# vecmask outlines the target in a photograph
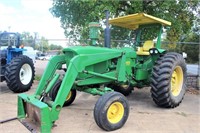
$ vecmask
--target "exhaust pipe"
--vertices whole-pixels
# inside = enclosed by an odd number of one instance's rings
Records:
[[[104,39],[105,37],[104,42],[105,45],[103,46],[110,48],[110,41],[111,43],[110,36],[110,30],[108,20],[109,22],[109,11],[107,10],[105,10],[106,16],[106,27],[104,31]]]

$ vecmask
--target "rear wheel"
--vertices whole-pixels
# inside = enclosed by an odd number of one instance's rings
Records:
[[[154,101],[157,105],[162,107],[173,108],[177,106],[182,102],[184,95],[186,91],[186,65],[182,55],[181,55],[177,53],[168,53],[158,59],[153,69],[151,81],[151,89],[152,97]]]
[[[129,114],[129,105],[127,99],[121,93],[115,92],[109,92],[100,97],[95,105],[94,111],[94,115],[95,121],[100,128],[107,131],[112,131],[120,128],[124,125],[128,118]]]
[[[29,57],[22,55],[18,57],[16,57],[10,61],[12,62],[7,65],[5,73],[5,77],[6,79],[7,85],[9,88],[11,90],[16,93],[19,93],[27,91],[31,88],[34,78],[35,74],[34,65],[32,59],[29,58]]]
[[[58,92],[59,89],[62,82],[61,80],[58,80],[52,88],[50,92],[49,91],[49,95],[52,99],[54,101]],[[76,90],[70,90],[70,91],[67,97],[66,96],[66,100],[63,106],[70,106],[68,105],[72,104],[76,97]]]

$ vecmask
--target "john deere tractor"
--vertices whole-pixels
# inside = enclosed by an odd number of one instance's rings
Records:
[[[173,108],[179,105],[181,102],[185,93],[186,87],[186,66],[183,58],[180,54],[171,52],[168,53],[166,50],[160,48],[162,31],[164,26],[171,26],[170,22],[143,13],[139,13],[108,20],[110,24],[133,30],[137,30],[135,40],[135,44],[133,48],[127,48],[115,49],[91,46],[76,46],[62,49],[63,54],[55,56],[50,60],[38,86],[36,91],[33,95],[21,94],[18,97],[18,120],[22,123],[32,132],[51,132],[51,129],[58,117],[63,106],[69,106],[75,99],[76,95],[76,91],[80,91],[101,96],[96,103],[94,109],[94,117],[97,125],[104,130],[109,131],[115,130],[121,128],[125,123],[129,115],[129,103],[124,95],[128,95],[134,87],[141,88],[147,86],[151,86],[151,93],[153,100],[158,106],[166,108]],[[90,37],[94,46],[98,37],[98,23],[90,23]],[[148,29],[152,27],[158,31],[156,34],[157,40],[144,40],[143,34],[148,33]],[[107,43],[104,45],[109,47],[109,30],[106,28],[105,42]],[[64,75],[57,74],[56,70],[61,70],[66,71]]]
[[[1,82],[6,81],[9,88],[11,90],[16,93],[24,92],[29,90],[31,87],[33,82],[34,76],[34,71],[35,73],[33,61],[27,56],[23,55],[23,51],[25,51],[25,49],[21,48],[20,45],[20,35],[17,33],[8,32],[4,32],[0,34],[0,80]]]

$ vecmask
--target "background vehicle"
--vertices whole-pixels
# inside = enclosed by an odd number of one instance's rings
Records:
[[[25,55],[32,59],[35,64],[36,56],[36,52],[32,47],[26,46],[23,48],[27,50],[23,51],[23,55]]]
[[[39,60],[48,60],[54,56],[52,55],[45,55],[37,57]]]
[[[143,13],[139,13],[109,20],[110,24],[134,30],[137,29],[136,33],[135,44],[133,48],[110,49],[109,25],[105,30],[105,44],[108,48],[89,46],[77,46],[63,49],[63,54],[55,56],[50,60],[37,88],[36,92],[32,95],[20,94],[18,101],[18,118],[30,131],[50,132],[53,125],[58,118],[60,112],[63,106],[69,106],[75,99],[77,90],[96,95],[101,95],[94,107],[94,116],[96,124],[101,128],[107,131],[111,131],[121,128],[125,123],[129,114],[129,105],[127,99],[122,94],[126,95],[130,94],[134,87],[141,88],[145,86],[151,86],[151,94],[154,101],[158,106],[168,108],[174,108],[180,104],[184,95],[186,87],[186,66],[182,55],[175,53],[169,53],[164,49],[160,48],[162,30],[164,26],[171,26],[170,22]],[[93,45],[96,45],[96,41],[98,40],[98,34],[99,24],[94,22],[89,24],[90,30],[90,37]],[[64,76],[55,72],[59,70],[62,69],[66,72]],[[151,32],[150,36],[146,35],[153,29],[157,29]],[[157,40],[154,44],[153,38],[157,38]],[[63,64],[67,69],[62,68]]]
[[[28,91],[31,87],[33,82],[35,73],[33,61],[27,56],[23,55],[23,51],[26,49],[20,48],[20,37],[18,33],[4,32],[0,34],[0,45],[1,47],[3,46],[0,51],[0,75],[0,81],[6,81],[9,88],[11,90],[16,93]],[[7,48],[5,48],[6,45]]]

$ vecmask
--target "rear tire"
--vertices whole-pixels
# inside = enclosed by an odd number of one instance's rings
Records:
[[[20,56],[13,58],[9,64],[7,65],[5,73],[5,77],[6,79],[7,85],[9,88],[11,90],[16,93],[19,93],[27,91],[30,89],[33,83],[34,78],[35,74],[35,70],[33,62],[30,58],[24,55],[20,55]]]
[[[171,52],[164,55],[157,60],[154,67],[153,68],[151,80],[151,93],[153,100],[158,106],[168,108],[172,108],[176,107],[182,102],[184,95],[186,91],[186,77],[187,75],[186,70],[186,66],[185,62],[181,54]]]
[[[115,92],[108,92],[99,98],[95,105],[94,110],[94,115],[95,121],[100,128],[107,131],[112,131],[121,128],[126,122],[128,118],[129,114],[129,106],[128,101],[121,93]]]
[[[50,98],[54,101],[58,92],[59,89],[62,82],[61,80],[58,80],[52,88],[50,92],[49,93]],[[72,104],[76,97],[76,90],[70,90],[70,91],[63,106],[68,106]]]

